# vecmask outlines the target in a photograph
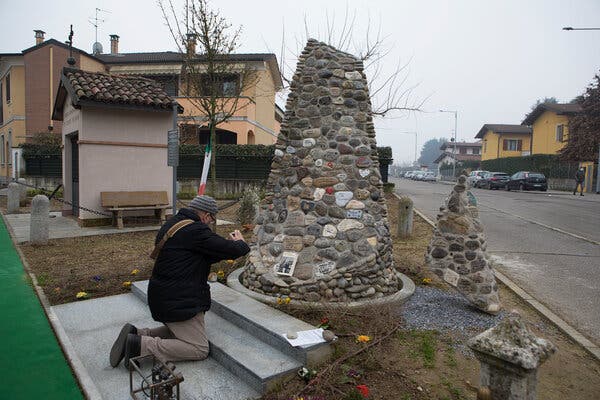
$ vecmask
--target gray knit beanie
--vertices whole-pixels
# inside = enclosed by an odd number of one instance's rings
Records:
[[[197,196],[189,203],[188,207],[196,211],[204,211],[210,214],[215,215],[217,214],[218,210],[217,204],[215,200],[211,197],[206,195],[200,195],[202,196]]]

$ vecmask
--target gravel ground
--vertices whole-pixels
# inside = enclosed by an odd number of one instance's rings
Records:
[[[498,324],[506,314],[504,310],[495,316],[484,313],[471,306],[469,302],[458,293],[451,291],[445,291],[432,287],[417,286],[414,294],[402,307],[401,314],[408,328],[418,330],[431,330],[452,333],[455,337],[455,349],[467,356],[473,355],[464,344],[466,340]]]

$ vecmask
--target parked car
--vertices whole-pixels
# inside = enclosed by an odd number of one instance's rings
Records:
[[[506,183],[510,180],[510,176],[506,173],[502,172],[489,172],[484,175],[484,177],[476,182],[477,187],[488,189],[498,189],[506,187]]]
[[[416,172],[412,175],[411,179],[416,180],[422,180],[422,178],[425,174],[425,171],[414,171]]]
[[[506,190],[536,190],[547,191],[547,182],[546,178],[542,173],[525,171],[520,171],[511,176],[509,181],[506,184]]]
[[[433,172],[429,171],[424,174],[421,180],[426,181],[433,182],[437,181],[437,177],[435,172]]]
[[[476,171],[471,171],[468,177],[467,178],[467,183],[472,187],[477,187],[475,183],[482,179],[485,174],[489,172],[490,171],[480,170],[474,170]]]

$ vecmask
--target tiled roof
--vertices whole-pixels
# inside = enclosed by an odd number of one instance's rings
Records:
[[[522,125],[508,124],[484,124],[483,126],[475,137],[476,138],[482,138],[488,130],[490,130],[498,134],[503,133],[526,134],[531,134],[532,132],[531,128]]]
[[[479,142],[456,142],[456,146],[457,148],[464,147],[482,147],[482,143],[478,141]],[[448,148],[454,148],[455,145],[454,142],[445,142],[440,148],[440,150],[444,150]]]
[[[564,103],[560,104],[548,103],[542,103],[537,106],[534,110],[529,113],[523,121],[521,125],[532,125],[538,117],[546,111],[550,111],[555,113],[559,115],[565,115],[574,114],[582,110],[581,105],[576,103]]]
[[[437,164],[441,161],[446,157],[454,158],[458,161],[480,161],[481,159],[481,155],[467,154],[453,154],[448,152],[444,152],[433,162]]]
[[[71,68],[64,68],[62,82],[73,98],[73,103],[77,104],[84,100],[103,103],[130,105],[157,108],[171,109],[174,101],[164,90],[158,82],[150,79],[138,77],[128,77],[95,72],[87,72]]]

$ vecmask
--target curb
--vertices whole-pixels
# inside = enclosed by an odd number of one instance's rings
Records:
[[[37,278],[31,269],[16,241],[13,229],[5,217],[4,212],[0,214],[9,234],[26,273],[31,279],[34,290],[43,309],[64,355],[68,363],[85,398],[89,400],[102,400],[102,396],[76,353],[75,349],[56,315],[53,311],[47,298],[42,289],[38,284]]]
[[[398,276],[401,280],[403,285],[402,289],[398,292],[392,295],[377,299],[360,302],[337,303],[333,302],[328,303],[316,302],[311,302],[299,300],[293,300],[293,304],[306,307],[313,309],[332,309],[347,308],[354,309],[369,306],[378,306],[396,304],[400,304],[406,301],[415,292],[415,285],[413,281],[404,274],[397,272]],[[261,302],[270,305],[277,305],[277,297],[270,296],[261,294],[248,289],[242,285],[239,279],[244,268],[242,267],[229,274],[227,281],[227,286],[236,291]]]
[[[592,342],[565,321],[520,287],[508,277],[494,268],[494,273],[496,278],[522,300],[553,324],[561,331],[583,348],[598,361],[600,361],[600,347]],[[426,222],[435,229],[435,223],[421,212],[413,207],[414,212]],[[497,266],[502,264],[495,263]]]

